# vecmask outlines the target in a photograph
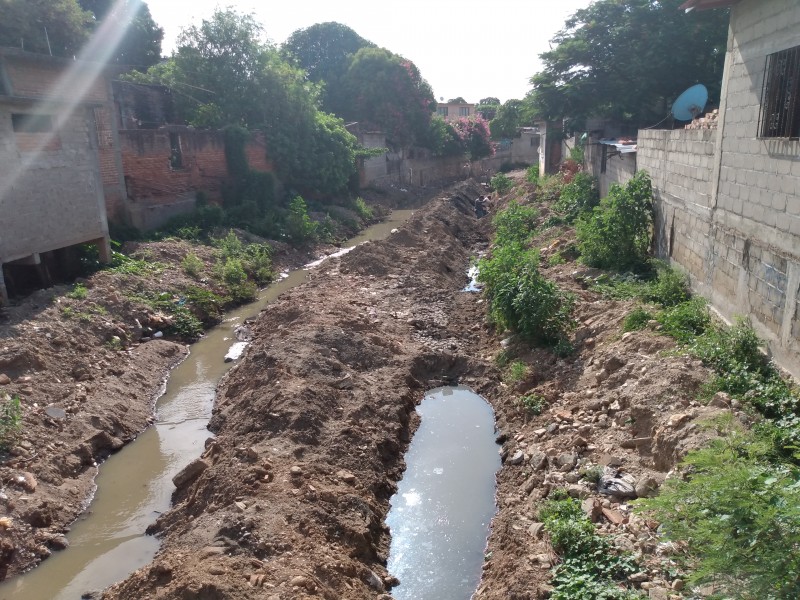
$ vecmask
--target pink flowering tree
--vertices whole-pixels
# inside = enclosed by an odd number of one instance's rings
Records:
[[[479,115],[460,118],[454,122],[453,126],[458,133],[461,139],[465,149],[471,160],[475,160],[494,155],[495,151],[494,145],[491,141],[488,121]]]

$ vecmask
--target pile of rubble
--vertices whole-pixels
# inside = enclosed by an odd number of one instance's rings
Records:
[[[711,130],[716,130],[718,125],[719,113],[719,109],[714,109],[714,110],[692,120],[689,124],[685,125],[685,129],[690,130],[706,129]]]

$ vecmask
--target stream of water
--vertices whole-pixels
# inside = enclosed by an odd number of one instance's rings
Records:
[[[421,423],[412,440],[405,457],[407,468],[392,500],[387,522],[393,534],[387,568],[401,583],[391,591],[395,600],[469,600],[478,586],[490,524],[496,511],[495,494],[495,475],[501,464],[494,432],[494,414],[488,403],[468,388],[459,386],[438,388],[427,393],[417,410],[421,417]]]
[[[134,441],[103,463],[96,478],[97,491],[89,508],[72,526],[68,536],[70,548],[54,554],[34,570],[0,585],[0,600],[77,600],[87,591],[100,590],[126,577],[136,569],[150,562],[159,548],[159,540],[144,533],[147,526],[156,520],[159,514],[169,509],[173,488],[172,479],[183,467],[201,454],[206,440],[211,434],[206,428],[212,409],[217,383],[232,364],[224,362],[225,355],[236,341],[234,329],[284,292],[304,282],[309,270],[322,262],[314,261],[304,268],[293,272],[261,292],[257,301],[227,314],[222,323],[205,334],[203,338],[191,347],[190,356],[170,372],[165,391],[156,404],[157,422]],[[340,255],[362,242],[387,238],[393,228],[407,221],[413,210],[393,211],[388,220],[369,228],[345,244],[345,249],[334,254]]]

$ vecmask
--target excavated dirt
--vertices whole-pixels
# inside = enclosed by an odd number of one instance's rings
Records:
[[[639,495],[652,494],[680,456],[712,435],[698,423],[730,409],[701,406],[694,398],[708,374],[702,364],[674,351],[674,343],[652,330],[621,334],[621,321],[633,305],[603,298],[584,287],[586,270],[571,263],[548,265],[548,256],[570,244],[570,231],[550,230],[537,243],[543,247],[543,271],[577,296],[575,352],[562,360],[548,350],[531,350],[512,338],[505,339],[488,323],[480,294],[463,292],[469,260],[487,248],[491,222],[474,218],[473,202],[484,189],[465,182],[432,201],[386,241],[364,244],[341,258],[328,261],[305,282],[264,309],[252,327],[254,339],[241,360],[220,383],[205,453],[180,474],[173,507],[151,527],[164,541],[155,561],[101,594],[106,600],[155,599],[388,599],[396,581],[385,569],[391,535],[384,523],[390,500],[404,469],[403,455],[418,422],[414,409],[426,390],[442,385],[466,384],[492,403],[497,417],[498,449],[505,462],[497,476],[498,515],[494,519],[477,599],[530,599],[548,596],[550,568],[557,561],[536,523],[536,503],[555,487],[566,487],[619,546],[640,554],[643,566],[635,585],[666,590],[672,582],[664,569],[674,548],[657,544],[653,523],[630,514],[623,496],[601,495],[579,475],[590,465],[608,466],[617,477],[628,477]],[[69,519],[54,519],[63,498],[73,517],[91,484],[92,463],[134,435],[149,419],[154,377],[183,356],[183,346],[158,340],[136,345],[86,367],[93,378],[84,381],[66,356],[79,357],[88,332],[78,327],[57,336],[19,324],[0,333],[4,347],[36,336],[25,352],[0,347],[0,372],[10,372],[13,391],[26,394],[26,445],[2,465],[5,505],[12,526],[1,532],[4,548],[14,544],[9,573],[34,562],[17,558],[41,545],[42,556]],[[530,366],[524,381],[506,383],[496,357],[503,351]],[[532,393],[543,395],[548,404],[538,417],[523,408],[519,398]],[[71,416],[59,420],[46,415],[43,406],[58,401]],[[116,402],[95,408],[96,397],[118,386]],[[28,424],[41,419],[40,434],[29,435]],[[26,488],[27,472],[40,485]]]

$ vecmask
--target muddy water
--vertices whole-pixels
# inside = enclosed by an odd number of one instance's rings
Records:
[[[210,331],[192,347],[189,357],[171,372],[163,395],[156,404],[157,422],[135,441],[103,463],[96,478],[97,491],[88,511],[74,523],[68,536],[70,548],[55,554],[31,572],[0,585],[0,600],[77,600],[86,591],[102,589],[126,577],[134,570],[150,562],[158,549],[158,539],[144,534],[145,528],[170,507],[170,498],[173,490],[172,477],[202,452],[205,440],[211,435],[205,427],[210,417],[217,383],[232,363],[225,363],[223,358],[236,342],[234,329],[284,292],[304,282],[309,274],[307,268],[289,274],[263,291],[256,302],[229,313],[221,324]],[[365,241],[383,239],[410,217],[412,210],[394,211],[388,220],[369,228],[345,244],[345,250]],[[320,261],[313,261],[308,268],[318,265]]]
[[[387,520],[392,537],[387,570],[401,581],[391,594],[398,600],[469,600],[478,586],[490,522],[495,513],[495,473],[500,467],[500,459],[495,441],[493,411],[484,399],[465,387],[443,387],[428,392],[417,410],[422,419],[405,457],[407,469],[394,497]]]

